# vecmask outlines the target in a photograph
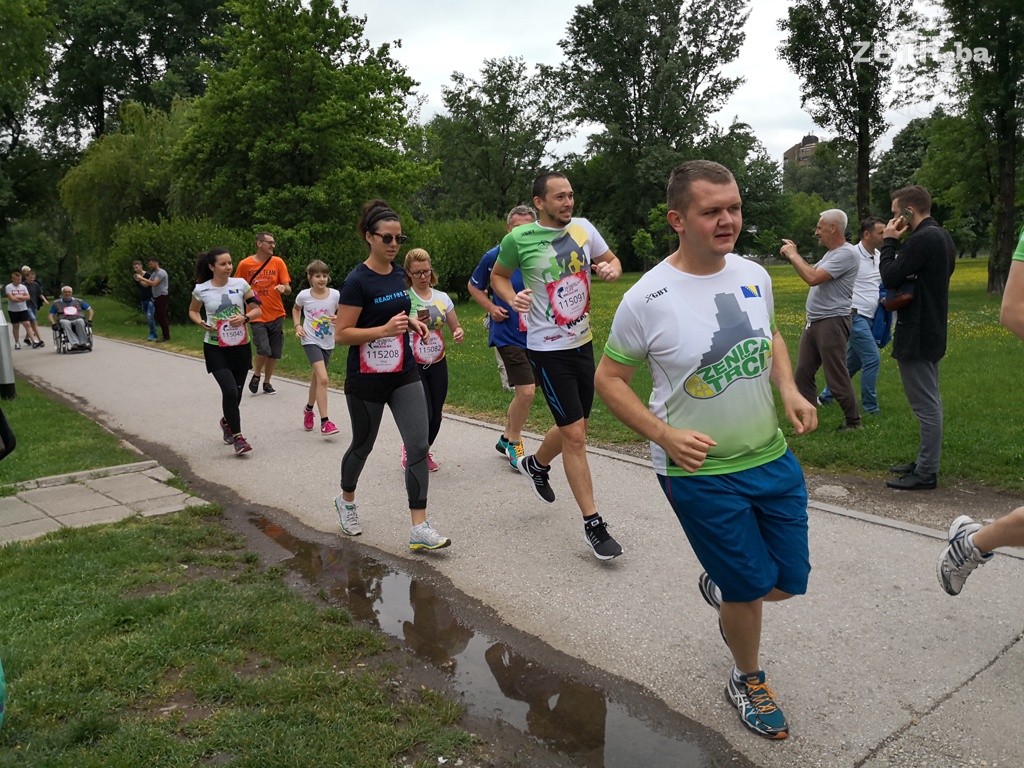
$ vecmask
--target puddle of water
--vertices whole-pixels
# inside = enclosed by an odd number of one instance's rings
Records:
[[[707,752],[695,744],[667,736],[632,714],[600,688],[578,682],[512,650],[503,642],[478,631],[459,620],[446,599],[425,582],[358,553],[302,540],[263,516],[253,520],[257,527],[294,556],[280,564],[294,570],[345,604],[351,615],[398,639],[416,655],[446,672],[472,715],[497,718],[539,741],[548,749],[567,756],[583,768],[709,768],[715,764]]]

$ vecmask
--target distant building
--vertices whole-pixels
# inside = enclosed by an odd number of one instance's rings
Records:
[[[800,166],[808,164],[813,156],[819,141],[818,137],[809,134],[804,136],[800,142],[784,152],[783,157],[783,164],[789,163],[793,162]]]

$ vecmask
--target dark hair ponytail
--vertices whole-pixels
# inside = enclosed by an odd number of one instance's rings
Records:
[[[195,278],[197,283],[203,283],[213,278],[213,268],[218,257],[223,254],[229,254],[229,250],[222,248],[215,248],[208,251],[198,254],[195,269]]]

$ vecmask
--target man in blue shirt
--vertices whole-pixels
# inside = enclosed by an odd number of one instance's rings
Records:
[[[489,345],[495,348],[504,387],[514,389],[514,397],[508,408],[506,423],[503,433],[495,447],[501,453],[507,456],[512,467],[517,469],[517,463],[524,455],[521,432],[528,416],[535,392],[535,385],[532,368],[526,354],[526,316],[517,312],[489,289],[490,275],[500,251],[500,244],[484,254],[468,283],[470,296],[488,313]],[[506,228],[509,232],[515,227],[536,221],[534,209],[524,205],[512,209],[506,219]],[[511,279],[516,292],[524,289],[522,274],[516,269]]]

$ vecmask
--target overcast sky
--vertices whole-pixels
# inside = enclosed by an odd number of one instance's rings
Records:
[[[556,65],[564,59],[559,43],[578,3],[574,0],[521,0],[515,3],[488,0],[349,0],[350,13],[367,17],[366,34],[373,45],[401,39],[401,47],[393,51],[394,57],[405,66],[410,76],[420,83],[418,92],[427,98],[421,118],[425,121],[442,108],[441,85],[449,85],[452,72],[459,71],[477,80],[484,59],[508,56],[521,56],[529,67],[539,63]],[[815,125],[800,106],[799,80],[775,54],[781,38],[777,22],[786,13],[786,0],[757,0],[746,25],[746,39],[738,59],[724,71],[730,76],[740,76],[746,79],[716,119],[725,128],[736,118],[750,125],[773,159],[781,162],[783,152],[810,132],[822,139],[833,138]],[[893,134],[912,118],[927,115],[931,108],[921,105],[888,113],[888,121],[894,125],[880,143],[883,149],[889,146]],[[586,140],[584,134],[567,144],[570,150],[582,150]]]

